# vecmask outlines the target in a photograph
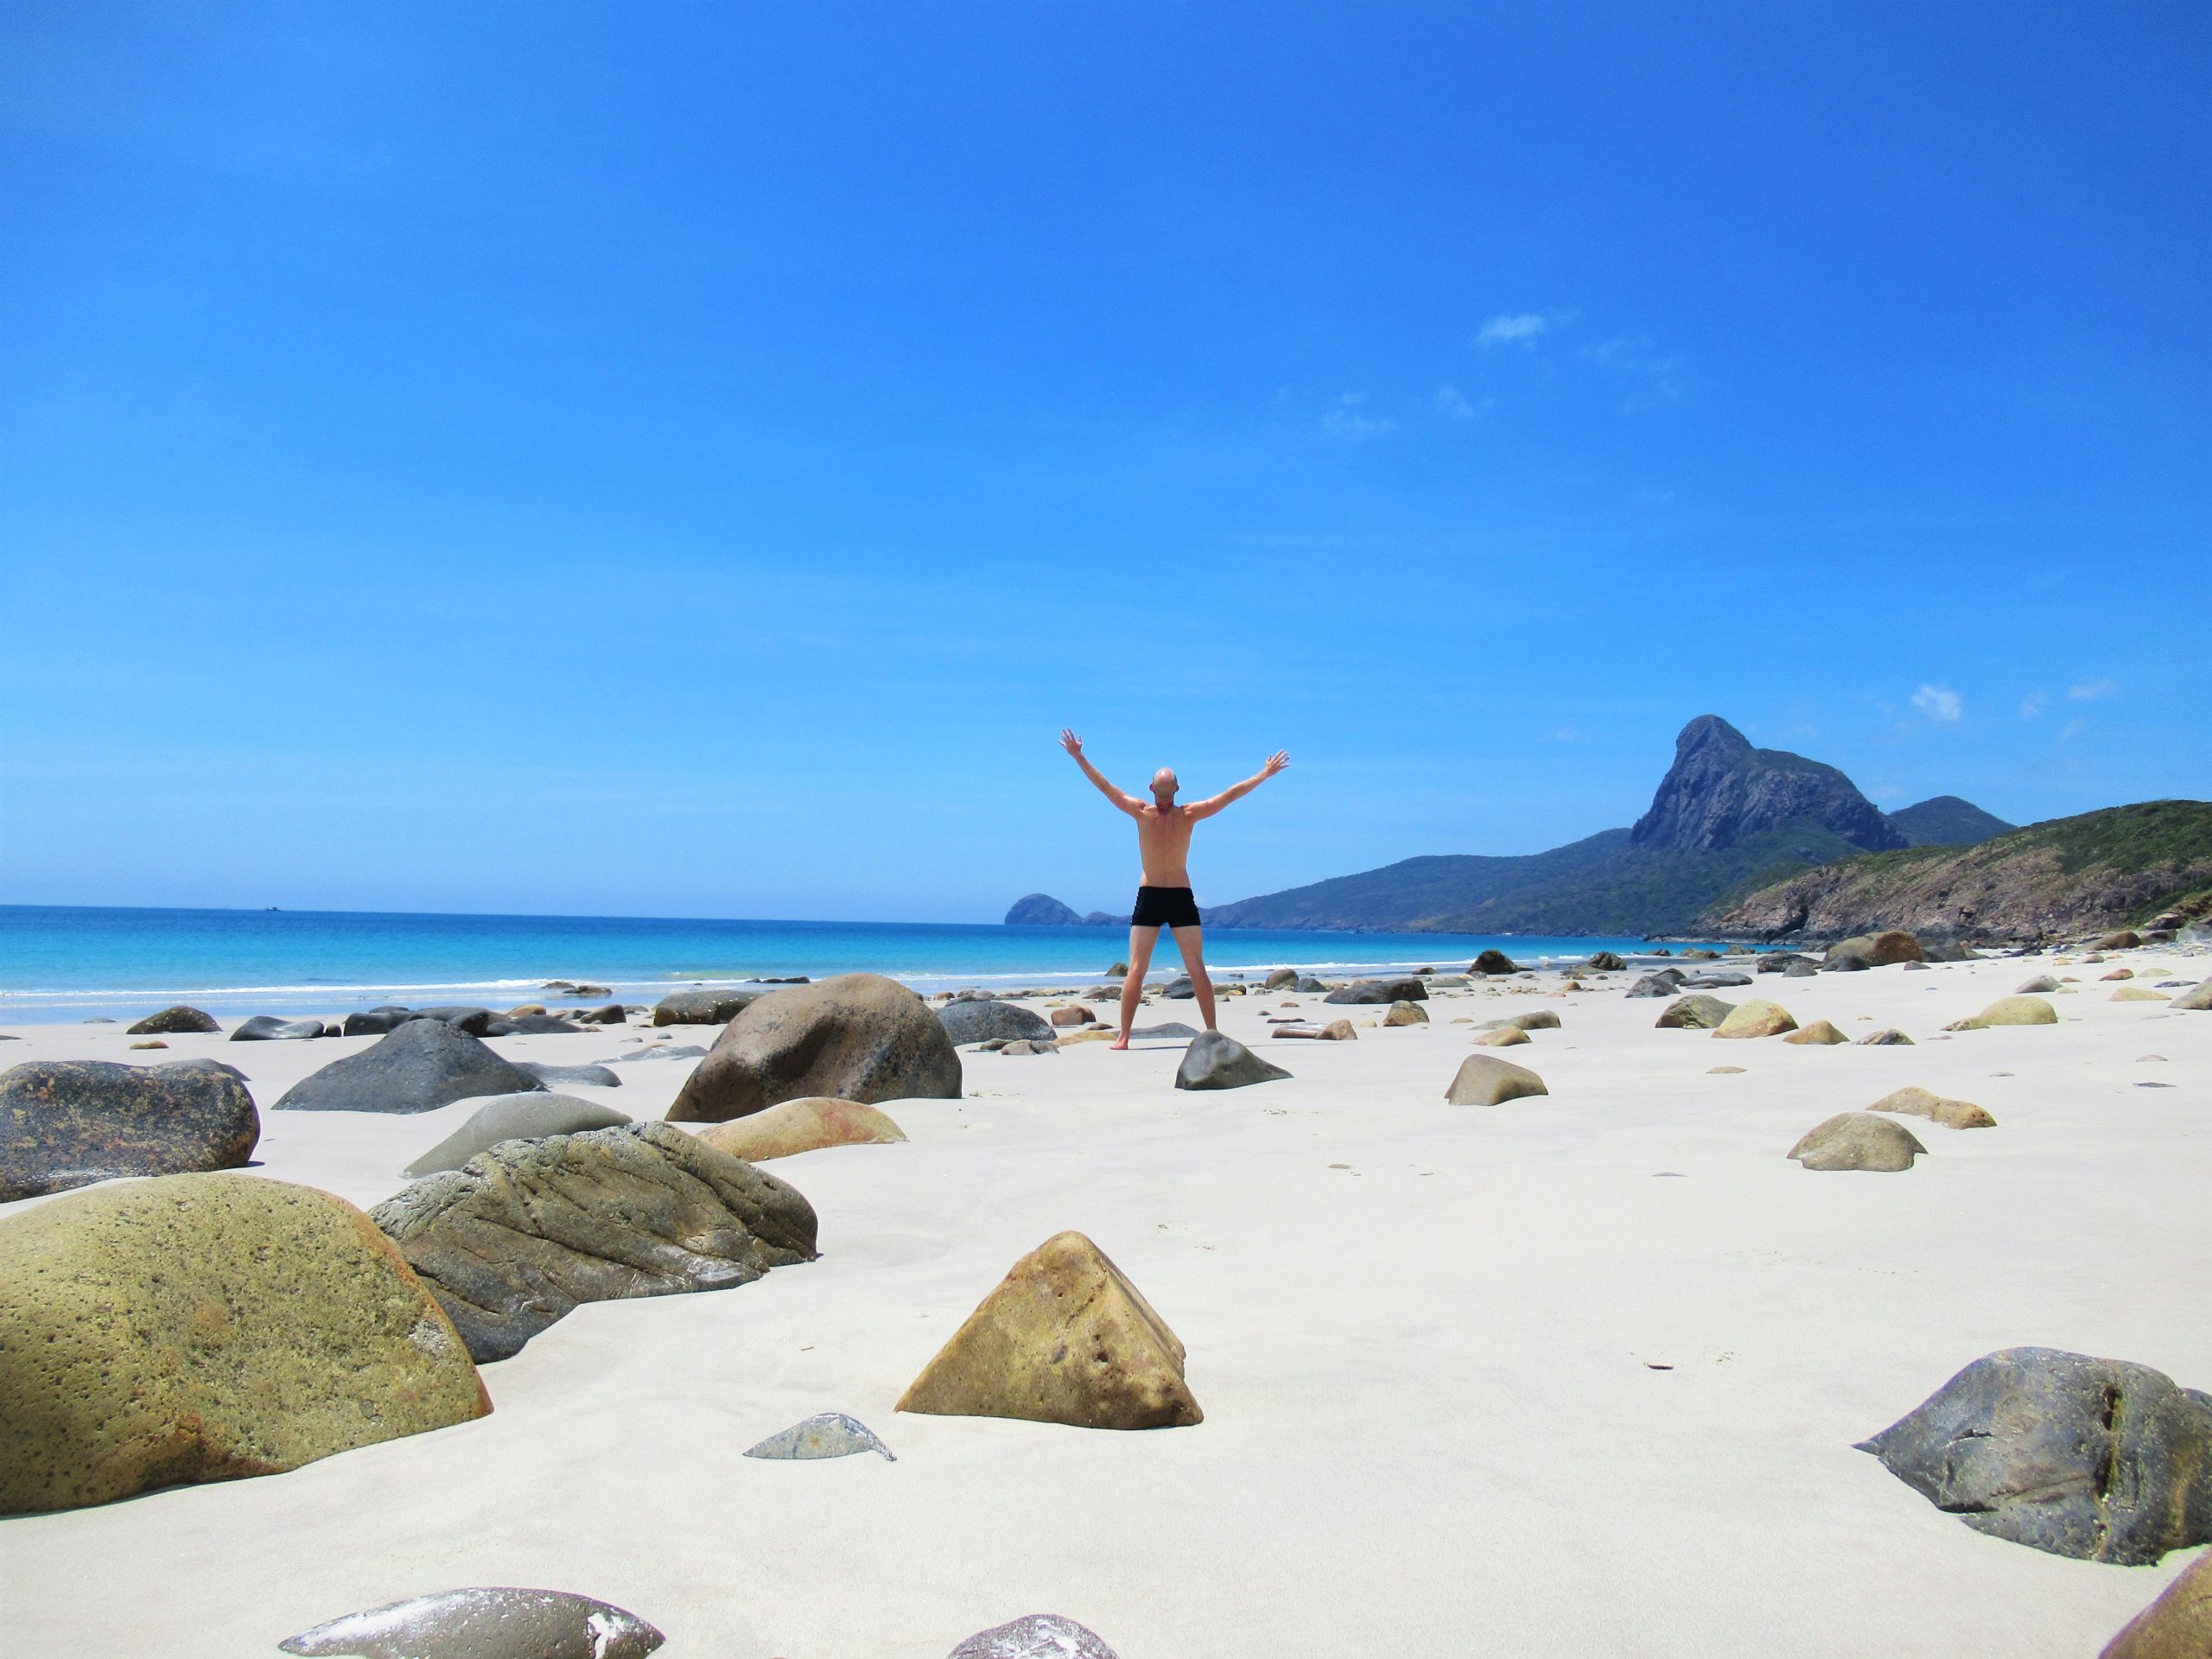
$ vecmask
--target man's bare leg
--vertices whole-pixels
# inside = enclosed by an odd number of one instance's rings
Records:
[[[1191,926],[1173,929],[1174,940],[1180,952],[1207,1030],[1216,1029],[1216,1012],[1214,993],[1203,961],[1202,927]]]
[[[1157,940],[1159,928],[1131,926],[1129,941],[1128,970],[1120,1000],[1120,1032],[1111,1048],[1125,1051],[1130,1038],[1135,1013],[1141,998],[1144,981]]]

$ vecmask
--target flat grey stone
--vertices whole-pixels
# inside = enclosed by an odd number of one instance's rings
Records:
[[[1048,1020],[1033,1010],[1004,1001],[979,999],[952,1001],[936,1012],[938,1019],[956,1046],[987,1040],[1052,1040],[1054,1032]]]
[[[873,1451],[880,1453],[887,1460],[896,1461],[895,1456],[872,1431],[855,1418],[842,1413],[819,1413],[757,1443],[742,1454],[749,1458],[781,1460],[805,1460],[837,1458]]]
[[[705,1046],[688,1044],[650,1044],[629,1052],[611,1057],[599,1065],[610,1065],[651,1060],[694,1059],[702,1058],[709,1051]]]
[[[251,1017],[232,1029],[228,1038],[232,1041],[283,1040],[302,1040],[318,1039],[324,1034],[322,1021],[315,1019],[282,1020],[273,1016],[263,1015]]]
[[[411,1179],[461,1167],[474,1156],[510,1139],[531,1139],[609,1127],[630,1122],[626,1115],[592,1102],[554,1092],[531,1091],[490,1097],[452,1135],[421,1155],[402,1173]]]
[[[522,1061],[514,1063],[518,1068],[549,1087],[561,1084],[610,1087],[621,1087],[621,1077],[607,1068],[607,1064],[589,1064],[562,1065],[539,1062]]]
[[[302,1656],[352,1656],[358,1659],[643,1659],[664,1644],[664,1634],[635,1615],[594,1599],[559,1592],[514,1587],[470,1587],[426,1595],[335,1618],[280,1643],[281,1651]]]
[[[1291,1077],[1288,1071],[1259,1058],[1241,1044],[1217,1031],[1208,1031],[1193,1037],[1177,1071],[1175,1088],[1197,1090],[1234,1089]]]

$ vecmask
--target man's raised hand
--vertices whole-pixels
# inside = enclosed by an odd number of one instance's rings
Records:
[[[1062,747],[1072,756],[1081,757],[1084,741],[1070,728],[1063,728],[1059,740]]]
[[[1290,760],[1287,751],[1278,751],[1268,759],[1262,770],[1263,777],[1272,777],[1287,767]]]

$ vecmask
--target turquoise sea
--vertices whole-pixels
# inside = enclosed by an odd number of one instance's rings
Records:
[[[604,984],[623,1001],[650,1001],[677,988],[867,969],[895,976],[920,990],[1099,980],[1127,949],[1127,928],[575,917],[0,906],[0,1025],[133,1017],[181,1000],[217,1014],[338,1014],[381,1002],[468,1002],[503,1007],[535,995],[550,978]],[[1638,957],[1652,947],[1634,939],[1209,929],[1207,961],[1221,977],[1287,966],[1331,976],[1427,966],[1464,967],[1483,948],[1496,947],[1529,965],[1577,960],[1600,948]],[[1179,960],[1165,938],[1153,967],[1161,978],[1179,970]]]

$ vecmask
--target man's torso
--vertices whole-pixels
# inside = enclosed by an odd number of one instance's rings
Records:
[[[1146,805],[1136,817],[1145,887],[1188,887],[1192,885],[1187,870],[1187,856],[1194,823],[1180,805],[1162,810],[1156,805]]]

